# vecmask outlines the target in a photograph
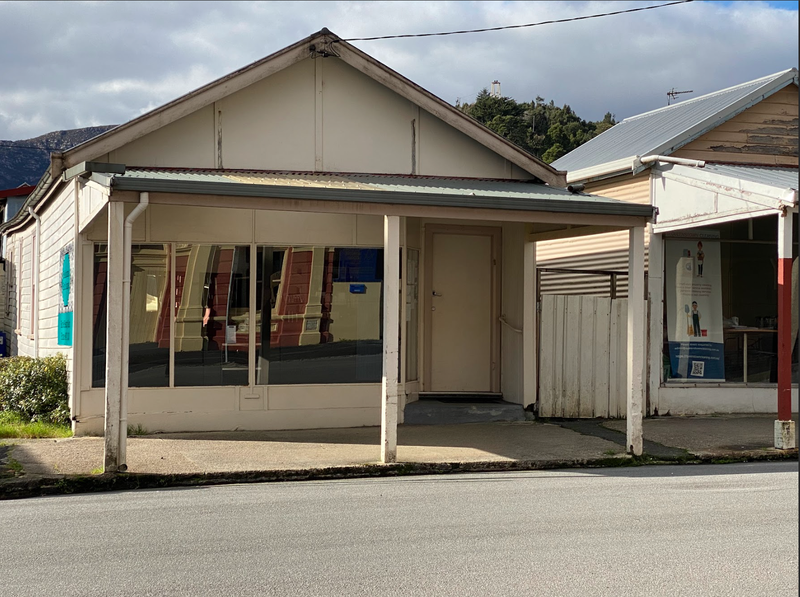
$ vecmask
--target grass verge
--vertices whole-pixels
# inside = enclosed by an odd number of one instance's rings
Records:
[[[21,415],[10,411],[2,411],[0,414],[0,438],[22,438],[26,439],[41,438],[61,438],[72,437],[72,431],[70,426],[50,423],[25,421]]]

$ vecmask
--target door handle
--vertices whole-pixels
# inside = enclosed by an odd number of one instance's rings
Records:
[[[438,293],[435,291],[433,291],[432,294],[432,296],[437,297],[442,297],[442,294]]]

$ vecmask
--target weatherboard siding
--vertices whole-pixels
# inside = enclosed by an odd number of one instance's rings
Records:
[[[572,238],[537,242],[537,265],[541,268],[557,268],[587,270],[613,270],[627,273],[629,237],[628,231],[622,231]],[[546,294],[610,296],[610,277],[605,275],[542,272],[541,293]],[[650,204],[649,171],[634,177],[627,175],[586,185],[584,192],[639,204]],[[618,297],[627,297],[627,276],[619,276],[617,280],[616,292]],[[645,244],[649,245],[649,231],[646,231]]]
[[[71,358],[71,348],[58,345],[58,317],[59,305],[62,300],[61,282],[62,276],[61,250],[74,242],[75,232],[75,220],[74,216],[75,202],[74,186],[70,185],[55,201],[51,202],[42,214],[41,227],[42,240],[39,277],[40,281],[39,302],[39,356],[49,356],[61,352]],[[74,278],[74,266],[72,274]]]
[[[731,163],[766,165],[798,166],[798,86],[790,85],[753,106],[676,151],[673,155],[682,158]]]
[[[58,345],[58,312],[61,293],[61,249],[74,241],[74,187],[70,185],[41,212],[40,240],[36,238],[36,227],[34,223],[23,230],[8,236],[7,243],[12,249],[10,269],[6,274],[13,276],[6,298],[5,329],[7,333],[7,354],[11,356],[36,356],[36,345],[38,340],[38,357],[51,356],[61,353],[67,357],[68,380],[71,380],[72,362],[72,348]],[[35,245],[39,242],[39,283],[33,296]],[[34,298],[38,307],[38,330],[34,331]]]
[[[29,228],[26,233],[19,235],[21,264],[17,293],[17,313],[15,333],[16,339],[16,354],[33,356],[33,340],[31,332],[32,312],[32,266],[33,262],[32,253],[34,238],[33,228]]]

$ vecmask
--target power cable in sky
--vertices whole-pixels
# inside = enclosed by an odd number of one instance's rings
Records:
[[[349,38],[342,40],[347,42],[360,41],[369,41],[389,39],[443,36],[462,34],[487,32],[514,29],[533,27],[543,25],[570,22],[617,15],[661,8],[691,2],[695,0],[679,0],[668,3],[622,10],[605,13],[545,21],[534,23],[467,30],[429,33],[392,35],[354,38]]]

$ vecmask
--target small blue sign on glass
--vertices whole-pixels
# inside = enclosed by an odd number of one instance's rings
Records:
[[[350,284],[349,290],[351,294],[365,294],[366,292],[366,285],[364,284]]]

